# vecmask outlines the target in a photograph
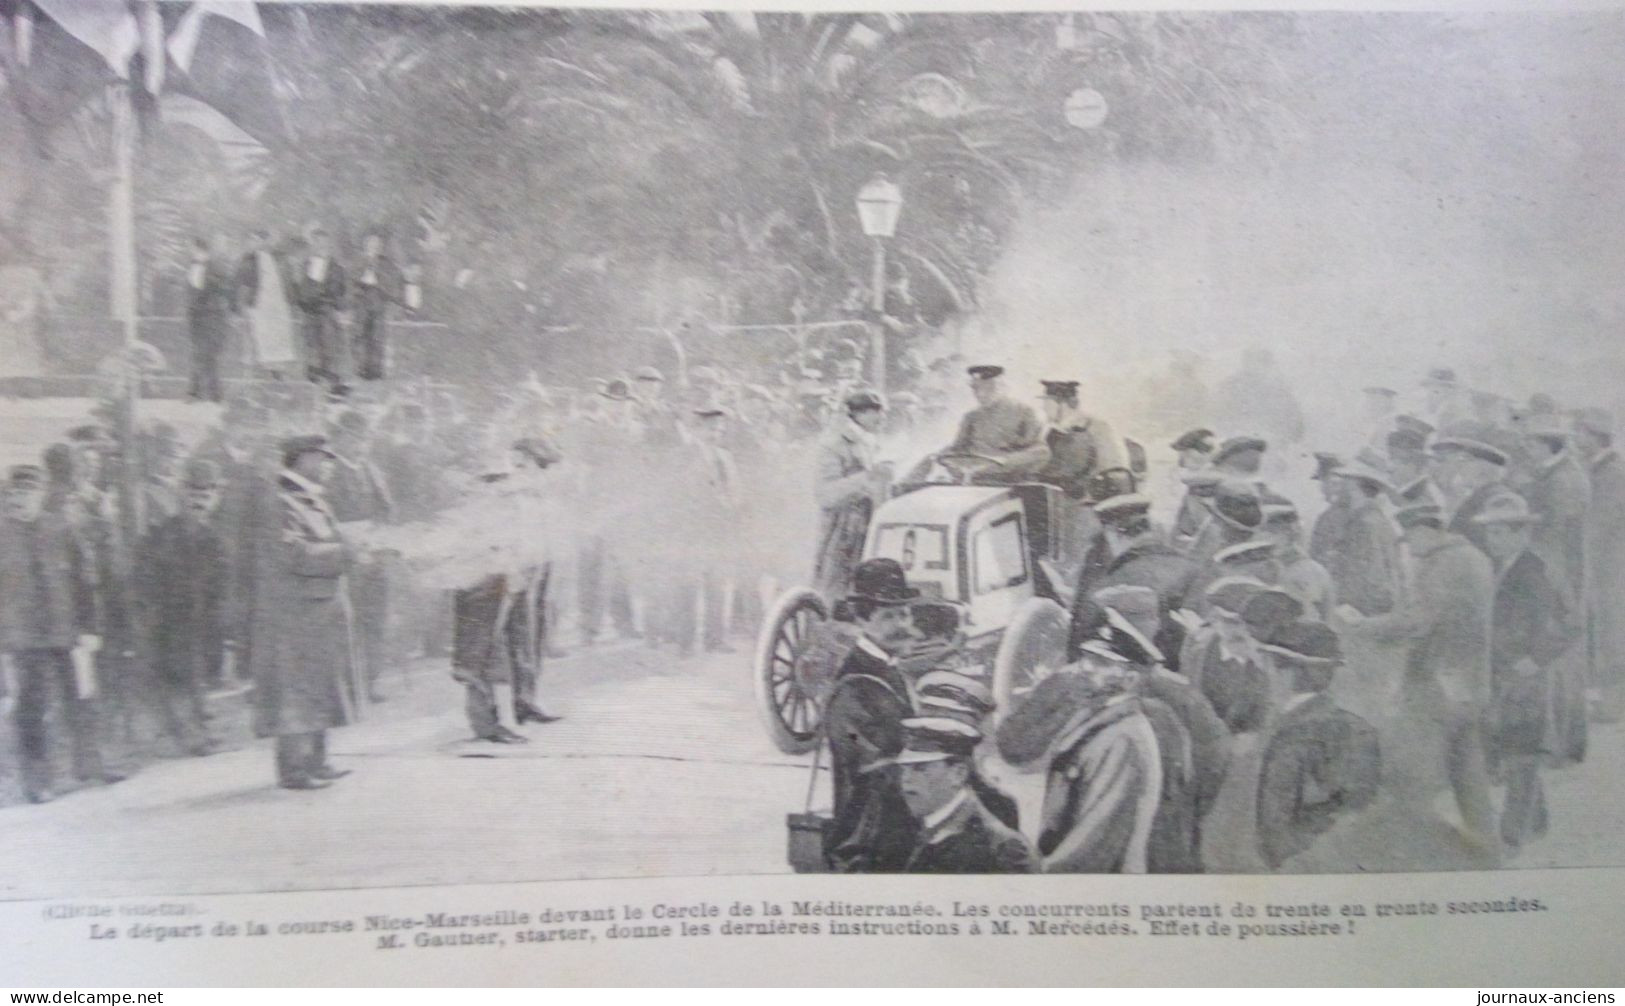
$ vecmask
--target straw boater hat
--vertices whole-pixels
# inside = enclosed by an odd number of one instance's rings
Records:
[[[1503,467],[1508,464],[1509,458],[1505,451],[1491,443],[1494,433],[1476,425],[1464,425],[1443,431],[1432,443],[1431,450],[1436,453],[1460,452],[1479,460]]]
[[[1482,525],[1493,524],[1507,524],[1526,525],[1540,523],[1541,517],[1530,510],[1526,501],[1520,496],[1511,492],[1497,494],[1488,501],[1482,511],[1470,519],[1473,523]]]

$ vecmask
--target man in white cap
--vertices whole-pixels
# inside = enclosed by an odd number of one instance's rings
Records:
[[[894,766],[903,800],[919,824],[919,832],[902,872],[964,874],[1037,873],[1039,864],[1025,838],[1002,823],[983,805],[970,783],[973,755],[982,738],[980,729],[966,717],[939,714],[903,719],[904,749],[874,766],[873,772]]]
[[[1585,525],[1585,596],[1590,688],[1594,689],[1592,715],[1601,722],[1618,722],[1625,713],[1625,463],[1613,445],[1614,417],[1603,409],[1582,409],[1576,420],[1576,447],[1588,467],[1592,498]]]
[[[1529,837],[1545,834],[1550,820],[1539,774],[1542,760],[1564,742],[1567,725],[1563,722],[1564,698],[1577,682],[1566,681],[1556,665],[1572,645],[1577,635],[1561,590],[1549,575],[1545,563],[1533,546],[1532,533],[1540,518],[1517,496],[1503,496],[1474,518],[1484,529],[1486,545],[1497,570],[1491,640],[1491,658],[1494,711],[1490,752],[1507,784],[1507,797],[1501,821],[1501,837],[1509,851],[1516,851]]]
[[[816,458],[814,495],[820,509],[819,535],[814,570],[814,583],[825,596],[840,596],[847,592],[852,571],[859,560],[872,513],[884,499],[893,476],[890,462],[880,462],[877,436],[885,417],[885,404],[878,394],[871,391],[858,391],[846,396],[844,417],[820,439]]]

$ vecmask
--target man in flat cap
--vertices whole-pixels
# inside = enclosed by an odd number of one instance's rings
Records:
[[[1344,632],[1405,649],[1405,666],[1400,698],[1419,765],[1395,757],[1396,793],[1418,815],[1431,815],[1429,780],[1437,775],[1437,767],[1425,763],[1442,756],[1464,826],[1466,842],[1479,862],[1499,863],[1499,843],[1487,765],[1486,733],[1492,697],[1490,655],[1494,573],[1487,555],[1461,535],[1446,529],[1442,512],[1431,504],[1421,503],[1401,508],[1395,515],[1414,566],[1414,588],[1406,604],[1389,613],[1369,618],[1343,604],[1337,611]]]
[[[1593,715],[1601,722],[1618,722],[1625,713],[1625,464],[1613,445],[1614,417],[1603,409],[1583,409],[1576,420],[1576,447],[1588,467],[1592,496],[1585,527],[1585,593],[1589,681],[1594,693]]]
[[[824,596],[842,596],[849,590],[851,572],[860,559],[871,516],[884,499],[892,478],[891,464],[880,462],[877,435],[884,420],[884,401],[873,391],[857,391],[846,396],[844,417],[820,439],[817,451],[814,497],[820,508],[820,524],[813,582]]]
[[[9,471],[0,528],[0,645],[0,701],[12,706],[25,797],[36,804],[54,798],[48,727],[53,704],[64,710],[72,751],[74,773],[80,780],[111,783],[123,777],[106,770],[98,744],[94,673],[85,675],[101,642],[97,630],[90,561],[61,515],[45,512],[45,472],[35,465],[17,465]]]
[[[911,479],[923,479],[938,455],[977,454],[1006,463],[1014,456],[1042,442],[1043,427],[1032,407],[1007,397],[1002,385],[1003,368],[995,365],[978,365],[967,368],[970,387],[978,405],[964,415],[954,440],[940,452],[924,459],[911,475]],[[991,474],[997,475],[997,467]]]
[[[276,516],[261,522],[261,538],[256,547],[256,577],[253,596],[251,671],[254,681],[254,730],[259,737],[275,737],[277,783],[286,789],[322,789],[349,772],[333,768],[327,757],[326,731],[355,721],[359,688],[351,648],[352,631],[346,574],[351,566],[349,551],[323,491],[337,462],[323,435],[289,437],[281,446],[283,467],[276,478]]]
[[[860,634],[837,672],[836,683],[825,708],[825,729],[829,743],[834,796],[832,819],[826,838],[826,854],[836,872],[896,872],[904,868],[914,844],[917,827],[892,770],[864,771],[901,751],[904,745],[902,722],[913,714],[910,687],[897,663],[916,637],[910,606],[920,592],[907,584],[904,570],[896,560],[875,557],[859,564],[854,571],[852,591],[846,599]]]
[[[904,748],[875,769],[893,766],[904,802],[918,823],[918,835],[903,867],[903,872],[964,874],[1031,873],[1039,871],[1037,859],[1024,837],[997,819],[983,804],[970,784],[974,753],[983,738],[980,729],[968,717],[940,714],[902,719]]]
[[[1183,495],[1170,535],[1170,542],[1178,548],[1186,548],[1199,534],[1212,515],[1205,501],[1211,498],[1211,489],[1217,485],[1219,477],[1208,468],[1215,447],[1214,432],[1205,428],[1196,428],[1188,431],[1169,444],[1177,459],[1175,473],[1183,490]],[[1200,480],[1210,491],[1201,493],[1196,483]]]
[[[1496,500],[1474,519],[1484,527],[1486,546],[1497,571],[1491,641],[1493,710],[1490,733],[1490,753],[1508,787],[1501,822],[1501,838],[1512,853],[1528,839],[1545,833],[1550,821],[1540,774],[1542,759],[1561,754],[1574,729],[1584,730],[1584,698],[1573,693],[1582,683],[1565,671],[1578,664],[1563,659],[1580,635],[1569,602],[1534,546],[1533,534],[1541,519],[1520,497],[1507,495]],[[1578,705],[1579,725],[1565,718]]]
[[[135,592],[156,686],[154,703],[163,728],[181,752],[197,756],[210,754],[219,748],[209,729],[204,694],[220,675],[229,643],[224,612],[230,589],[227,546],[215,522],[222,489],[219,467],[205,458],[188,461],[182,479],[183,502],[179,512],[152,527],[139,545],[134,564]]]
[[[1101,538],[1105,547],[1105,563],[1097,568],[1087,565],[1081,570],[1074,590],[1068,646],[1069,659],[1076,659],[1082,645],[1099,626],[1104,615],[1092,597],[1100,590],[1116,586],[1143,586],[1156,592],[1162,614],[1162,629],[1156,641],[1165,653],[1178,653],[1180,644],[1179,629],[1167,616],[1184,605],[1198,568],[1196,563],[1159,539],[1150,521],[1150,499],[1137,493],[1125,493],[1099,500],[1092,508],[1101,525]]]
[[[1041,401],[1046,422],[1042,442],[1012,454],[1004,469],[994,474],[1002,480],[1042,482],[1060,487],[1070,499],[1082,499],[1087,493],[1090,478],[1097,472],[1126,466],[1122,442],[1108,423],[1079,409],[1079,382],[1067,380],[1046,380],[1041,382],[1043,390]]]
[[[1364,809],[1374,801],[1381,777],[1381,756],[1378,732],[1362,718],[1337,706],[1329,690],[1343,659],[1338,634],[1322,623],[1297,621],[1282,627],[1263,643],[1290,690],[1265,750],[1259,779],[1257,813],[1259,850],[1269,868],[1279,870],[1295,856],[1303,854],[1341,819]]]

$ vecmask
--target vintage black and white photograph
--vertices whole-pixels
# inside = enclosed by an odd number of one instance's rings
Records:
[[[1291,12],[801,13],[129,0],[0,0],[0,899],[23,899],[788,873],[1354,874],[1625,865],[1625,466],[1612,443],[1625,408],[1625,19],[1617,12]]]

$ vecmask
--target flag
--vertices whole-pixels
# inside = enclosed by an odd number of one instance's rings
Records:
[[[192,5],[173,27],[168,36],[167,49],[172,71],[166,80],[169,88],[212,106],[243,131],[269,147],[287,139],[288,129],[277,92],[275,76],[266,46],[266,33],[255,4],[230,0],[207,0]]]
[[[12,0],[6,6],[5,43],[0,61],[6,72],[10,92],[41,155],[51,156],[50,135],[88,101],[127,74],[129,59],[139,46],[136,20],[123,0],[43,0]]]

